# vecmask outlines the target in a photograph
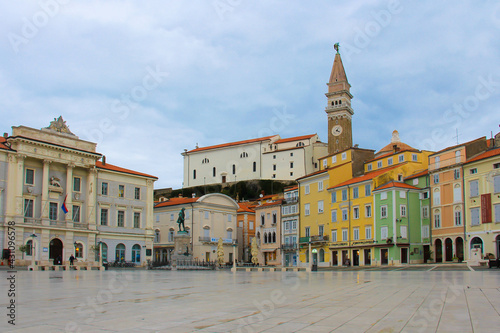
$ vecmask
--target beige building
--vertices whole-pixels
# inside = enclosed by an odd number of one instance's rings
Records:
[[[317,162],[320,157],[327,155],[327,144],[320,141],[317,134],[282,139],[277,135],[205,147],[201,147],[182,153],[184,160],[184,176],[183,187],[190,187],[217,184],[231,183],[239,181],[269,179],[287,181],[291,181],[310,173],[319,169]]]
[[[191,238],[190,244],[191,248],[186,251],[193,255],[193,259],[209,261],[217,260],[217,245],[219,238],[223,238],[224,258],[225,262],[233,262],[233,249],[237,254],[238,250],[232,248],[238,244],[237,235],[237,211],[239,207],[235,201],[226,195],[216,193],[192,198],[173,198],[157,203],[154,208],[155,221],[154,226],[155,237],[154,242],[154,262],[165,262],[170,261],[174,248],[175,237],[179,228],[177,221],[180,210],[184,208],[185,228]]]
[[[282,251],[281,247],[282,243],[281,230],[281,206],[283,199],[272,201],[261,202],[258,206],[254,207],[256,218],[257,227],[256,228],[256,235],[259,248],[259,265],[269,265],[278,266],[282,265]]]
[[[72,254],[81,262],[93,262],[98,260],[98,244],[102,245],[103,259],[108,261],[123,260],[142,265],[151,257],[153,238],[153,184],[157,177],[107,164],[103,156],[96,152],[96,143],[81,140],[70,131],[60,116],[46,128],[40,130],[21,126],[13,127],[11,136],[5,135],[0,141],[0,245],[4,251],[4,258],[9,251],[15,254],[17,265],[30,264],[32,260],[42,264],[52,263],[58,256],[64,264]],[[15,246],[9,244],[8,223],[15,227]],[[19,250],[23,245],[25,252]]]

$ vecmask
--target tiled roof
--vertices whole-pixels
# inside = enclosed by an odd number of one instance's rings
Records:
[[[448,147],[445,148],[441,150],[436,152],[436,153],[429,155],[432,156],[433,156],[449,150],[455,149],[455,148],[463,146],[468,145],[477,141],[484,140],[486,140],[486,137],[481,137],[467,142],[452,146]]]
[[[405,181],[406,180],[417,178],[423,176],[428,175],[429,172],[428,169],[427,169],[420,171],[413,174],[407,177],[405,177]]]
[[[276,144],[289,142],[302,140],[309,139],[315,136],[317,134],[311,134],[313,135],[296,136],[298,137],[287,138],[278,140],[275,142],[274,143]]]
[[[470,159],[465,164],[477,161],[491,157],[500,155],[500,147],[499,147],[487,151],[476,156]]]
[[[200,198],[194,197],[196,198],[187,198],[181,197],[183,198],[176,197],[175,198],[171,198],[166,201],[161,202],[155,205],[154,208],[158,208],[163,207],[178,205],[186,204],[194,202],[195,202]]]
[[[284,191],[285,192],[296,190],[298,189],[298,186],[291,186],[293,187],[285,188]]]
[[[391,142],[376,153],[376,155],[387,152],[393,151],[393,148],[395,144],[399,150],[397,153],[399,153],[403,151],[407,151],[409,150],[414,151],[418,151],[418,150],[402,142]]]
[[[12,150],[12,149],[5,145],[6,140],[7,142],[6,138],[2,137],[0,137],[0,149],[11,150]]]
[[[255,206],[253,205],[248,202],[243,202],[245,203],[238,203],[239,207],[240,207],[237,211],[238,213],[247,212],[251,213],[255,213],[255,212],[252,208]]]
[[[317,171],[301,177],[296,179],[298,180],[310,177],[316,175],[327,172],[327,171],[331,169],[329,168],[330,169],[325,169]]]
[[[271,202],[266,202],[259,205],[254,208],[257,209],[265,207],[273,206],[277,205],[281,205],[283,200],[281,199],[276,200]]]
[[[201,151],[213,149],[222,148],[239,145],[244,144],[252,143],[270,140],[272,138],[277,136],[278,135],[273,135],[271,136],[264,137],[253,139],[240,141],[222,144],[198,148],[188,151],[188,153],[198,152]]]
[[[361,176],[356,177],[346,181],[334,186],[327,188],[330,189],[336,188],[340,187],[357,183],[372,179],[380,175],[397,167],[402,165],[403,164],[400,164],[389,167],[388,167],[374,171],[365,174]]]
[[[103,169],[118,172],[124,173],[141,176],[156,179],[158,179],[158,177],[150,175],[119,167],[114,165],[108,164],[109,163],[104,164],[100,161],[96,161],[96,167],[100,169]]]
[[[385,189],[393,187],[411,189],[420,190],[420,188],[404,183],[401,182],[391,181],[390,182],[380,186],[374,189],[374,191],[379,190]]]

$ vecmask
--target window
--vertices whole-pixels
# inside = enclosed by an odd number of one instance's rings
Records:
[[[353,207],[353,218],[355,219],[359,219],[359,207]]]
[[[494,204],[494,219],[495,223],[500,223],[500,204],[496,204],[495,206]]]
[[[353,190],[353,198],[355,199],[359,197],[359,189],[358,187],[354,187]]]
[[[324,209],[324,204],[323,200],[319,200],[321,201],[318,201],[318,213],[323,213]]]
[[[228,222],[232,222],[232,215],[230,214],[227,215],[228,219],[227,218]]]
[[[348,219],[348,210],[349,209],[346,208],[342,209],[342,219],[343,221],[347,221]]]
[[[257,168],[256,162],[253,162],[253,172],[256,172]]]
[[[118,197],[119,197],[123,198],[124,196],[124,185],[119,185],[118,193]]]
[[[292,230],[296,230],[297,228],[297,220],[292,220]]]
[[[83,245],[81,243],[77,243],[77,245],[75,247],[75,257],[78,258],[83,258]]]
[[[416,162],[417,160],[418,162],[418,158],[417,154],[412,154],[412,161]]]
[[[381,205],[381,218],[387,218],[387,205],[383,205],[382,207]]]
[[[405,158],[404,159],[404,155],[399,155],[399,159],[398,157],[399,162],[404,162]]]
[[[81,178],[79,177],[73,177],[73,191],[76,192],[81,192]]]
[[[285,221],[284,224],[284,228],[286,231],[290,230],[290,223],[289,221]]]
[[[380,197],[381,200],[383,200],[387,199],[387,192],[381,192]]]
[[[371,194],[371,184],[367,184],[366,186],[365,184],[365,196],[370,196]]]
[[[461,211],[457,209],[456,211],[455,209],[455,226],[461,226],[462,224],[462,222]]]
[[[477,197],[479,194],[478,184],[478,180],[474,180],[469,182],[470,190],[470,197]]]
[[[425,225],[427,226],[422,226],[422,238],[429,238],[430,230],[429,226]]]
[[[453,193],[453,201],[456,202],[461,202],[462,197],[461,188],[459,184],[455,184],[454,186]]]
[[[254,223],[255,222],[251,221],[249,223],[249,229],[252,230],[254,229]]]
[[[249,156],[247,152],[243,152],[240,154],[240,158],[247,158]]]
[[[305,185],[305,189],[304,187],[305,194],[309,194],[310,192],[310,186],[309,185]]]
[[[168,238],[168,242],[173,242],[174,240],[174,229],[170,229],[169,232]]]
[[[206,164],[209,163],[209,159],[208,158],[204,158],[202,161],[202,164]]]
[[[57,216],[58,204],[56,203],[51,202],[49,206],[49,219],[52,220],[57,220]]]
[[[323,191],[323,181],[319,181],[318,184],[318,191]]]
[[[296,147],[302,147],[306,145],[302,142],[298,142],[296,145]]]
[[[206,238],[210,238],[210,229],[209,227],[205,227],[204,230],[204,237]]]
[[[120,227],[124,227],[124,222],[125,220],[124,215],[125,217],[125,212],[123,211],[118,211],[117,214],[117,226]]]
[[[392,157],[387,160],[387,164],[390,166],[391,165],[393,165],[393,158]]]
[[[372,164],[368,164],[367,166],[367,170],[370,171],[372,170]]]
[[[429,216],[429,208],[428,206],[424,206],[423,208],[422,206],[422,217],[424,218],[428,218]]]
[[[419,184],[419,180],[420,179],[416,178],[414,179],[413,180],[413,185],[415,186]]]
[[[407,227],[406,225],[402,225],[401,227],[400,225],[400,234],[401,238],[407,238]]]
[[[117,261],[124,261],[125,259],[125,251],[126,249],[124,244],[121,243],[116,246],[115,255],[115,257]]]
[[[332,156],[332,165],[334,162],[335,164],[337,160],[336,155],[334,156]]]
[[[80,206],[78,205],[73,205],[72,208],[72,221],[75,222],[80,222]]]
[[[233,175],[236,174],[236,166],[234,163],[232,166],[232,173]]]
[[[294,162],[290,162],[290,168],[293,168],[294,166]]]
[[[101,187],[101,194],[104,195],[108,195],[108,183],[104,182],[102,182]]]
[[[101,208],[101,215],[100,224],[103,225],[108,225],[108,209],[103,208],[102,210]]]
[[[365,229],[365,239],[372,239],[372,230],[371,226],[366,226]]]
[[[386,226],[382,226],[380,230],[381,230],[381,239],[384,240],[388,238],[388,227]]]
[[[343,230],[342,228],[342,241],[347,241],[348,239],[348,229],[344,228]]]
[[[371,217],[372,215],[371,205],[366,205],[365,208],[365,217]]]
[[[304,212],[305,216],[309,216],[310,214],[310,204],[308,203],[304,205]]]
[[[24,217],[27,218],[33,218],[33,203],[34,203],[32,199],[25,199],[24,202]]]
[[[170,216],[170,220],[173,221],[174,219],[174,213],[171,213]]]
[[[357,227],[353,228],[353,240],[359,240],[359,229],[360,228]]]
[[[383,164],[382,165],[382,161],[378,161],[377,164],[377,168],[382,168]]]
[[[461,161],[461,153],[460,151],[456,151],[455,154],[455,163],[460,163]]]
[[[331,202],[334,203],[337,201],[336,191],[332,191],[331,194]]]
[[[27,256],[31,256],[32,254],[33,246],[33,242],[32,240],[28,240],[26,243],[27,248],[26,253]]]
[[[305,237],[310,237],[310,227],[305,227]]]
[[[343,152],[341,155],[341,159],[344,160],[348,157],[347,156],[346,152]]]
[[[500,193],[500,176],[495,176],[493,177],[494,179],[494,193]]]
[[[324,227],[323,225],[319,225],[318,228],[318,235],[323,236],[324,232]]]
[[[265,223],[265,214],[263,213],[262,212],[260,216],[261,218],[261,225],[264,225]]]
[[[273,159],[276,159],[276,155],[273,155]]]
[[[227,231],[227,239],[232,239],[232,231],[233,230],[229,229]]]
[[[134,212],[134,228],[140,228],[140,212]]]
[[[434,174],[433,177],[434,184],[438,184],[440,180],[439,178],[439,174]]]
[[[439,188],[437,188],[434,190],[433,201],[433,202],[435,206],[440,205],[440,192]]]
[[[347,189],[343,189],[342,192],[342,201],[346,201],[348,197],[348,194]]]
[[[293,157],[293,152],[292,153],[291,151],[290,156]]]
[[[337,210],[335,209],[334,208],[331,212],[331,222],[337,222]]]
[[[337,242],[337,230],[332,230],[331,233],[331,241],[333,242]]]
[[[277,214],[278,213],[274,212],[272,214],[272,223],[275,224],[277,223]]]
[[[429,192],[425,191],[427,192],[423,192],[422,195],[422,199],[428,199],[429,197]]]
[[[434,160],[435,168],[439,168],[440,164],[440,157],[438,156],[434,158]]]
[[[402,199],[406,198],[406,192],[404,191],[399,191],[399,194],[400,198],[404,198]]]
[[[406,217],[406,207],[407,209],[406,205],[400,205],[400,216],[402,217]]]
[[[25,184],[28,185],[34,185],[34,173],[35,173],[34,169],[26,169],[25,172]]]
[[[196,169],[194,169],[193,172],[193,179],[196,179]]]
[[[472,226],[476,226],[480,224],[480,208],[472,208],[470,209],[471,217],[471,224]]]
[[[160,241],[160,230],[156,229],[158,230],[155,230],[154,241],[154,243],[159,243]]]
[[[136,187],[134,193],[134,197],[136,200],[140,200],[141,195],[140,195],[141,193],[141,189],[138,187]]]
[[[460,179],[460,169],[455,169],[454,172],[454,178],[455,180]]]
[[[494,163],[493,165],[493,169],[499,169],[500,167],[500,163]]]
[[[470,170],[470,174],[477,174],[477,168],[473,168],[471,169]]]
[[[326,169],[327,167],[327,159],[324,159],[323,162],[323,168]]]
[[[434,215],[434,228],[441,228],[440,212],[439,210],[435,210]]]

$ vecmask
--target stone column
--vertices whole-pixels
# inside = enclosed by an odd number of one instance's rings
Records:
[[[20,217],[20,221],[23,220],[24,214],[24,202],[23,198],[24,180],[24,161],[26,157],[25,155],[17,155],[17,175],[15,184],[17,184],[15,191],[15,195],[16,215]]]
[[[456,257],[454,256],[458,257],[456,254],[456,237],[453,241],[452,239],[452,260],[453,258],[454,257]]]
[[[95,167],[90,167],[87,179],[87,196],[86,201],[87,203],[86,220],[89,225],[88,228],[90,230],[96,230],[96,226],[98,223],[98,219],[96,207],[97,203],[96,200],[97,192],[96,194],[97,188],[97,183],[96,185],[98,172]]]
[[[49,216],[48,212],[49,210],[48,204],[49,196],[49,173],[50,163],[53,161],[48,160],[44,160],[43,163],[42,187],[41,215],[42,223],[42,224],[47,225],[49,224],[48,218]]]
[[[442,263],[446,262],[446,245],[444,240],[443,240],[441,245],[442,249]]]
[[[8,179],[12,179],[14,181],[8,181],[6,184],[7,187],[5,195],[6,209],[6,221],[15,221],[15,218],[22,216],[23,206],[18,206],[19,203],[17,199],[18,193],[20,189],[22,190],[24,184],[22,174],[23,176],[23,170],[19,170],[18,169],[18,161],[17,156],[13,154],[8,154],[8,173],[7,175]],[[19,171],[21,171],[21,176],[19,176]],[[5,238],[7,235],[5,232]]]
[[[73,164],[68,164],[67,166],[66,189],[66,207],[68,208],[68,212],[69,213],[65,214],[65,219],[67,223],[72,222],[73,213],[72,208],[73,183],[73,169],[75,165]]]

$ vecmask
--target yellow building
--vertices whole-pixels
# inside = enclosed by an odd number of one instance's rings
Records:
[[[467,258],[470,258],[470,249],[475,248],[481,248],[483,255],[490,253],[494,255],[496,258],[500,257],[500,147],[500,135],[497,133],[495,142],[490,141],[490,149],[470,159],[465,163],[463,171],[464,178],[465,210],[467,249]]]

